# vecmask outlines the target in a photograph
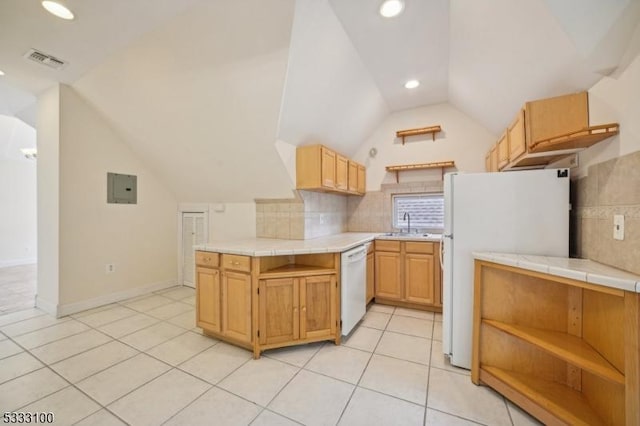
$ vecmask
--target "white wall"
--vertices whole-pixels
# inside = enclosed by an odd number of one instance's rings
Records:
[[[37,130],[38,159],[37,164],[37,191],[38,265],[38,273],[36,305],[50,313],[56,313],[59,299],[59,258],[59,182],[60,160],[59,156],[60,146],[60,90],[58,84],[38,97]]]
[[[640,150],[640,54],[635,59],[618,78],[604,77],[589,90],[590,123],[593,125],[617,122],[621,125],[619,135],[599,143],[584,151],[579,154],[579,168],[573,172],[574,176],[583,176],[587,174],[587,169],[591,165]]]
[[[297,0],[289,53],[287,75],[280,115],[278,139],[297,146],[313,143],[322,143],[343,154],[349,156],[353,154],[361,141],[365,139],[388,112],[388,108],[373,78],[363,63],[358,53],[327,0]]]
[[[256,238],[256,207],[254,202],[248,203],[224,203],[224,212],[215,211],[215,205],[210,205],[209,214],[209,240],[226,240],[248,238]]]
[[[141,291],[174,284],[177,279],[177,229],[176,220],[177,204],[176,199],[105,121],[103,117],[87,104],[71,87],[60,85],[60,123],[59,262],[60,268],[59,297],[60,311],[67,312],[112,300],[119,295],[131,295]],[[137,205],[107,204],[107,172],[137,175]],[[107,263],[115,263],[115,272],[107,275],[105,268]]]
[[[0,236],[0,267],[24,264],[35,263],[37,256],[37,209],[36,204],[37,196],[36,192],[37,186],[36,162],[25,158],[20,149],[36,147],[36,130],[14,117],[0,115],[0,207]]]
[[[367,166],[367,191],[378,191],[382,183],[395,183],[395,174],[386,171],[385,167],[391,165],[425,163],[454,160],[458,171],[477,172],[484,171],[485,152],[497,140],[497,136],[493,134],[450,104],[445,103],[436,105],[412,109],[390,114],[375,130],[371,136],[361,145],[353,159]],[[438,134],[434,143],[429,135],[406,138],[406,144],[402,145],[401,140],[395,136],[395,131],[429,126],[439,124],[444,131]],[[432,180],[440,179],[440,169],[435,170],[400,172],[400,182]],[[377,148],[377,154],[374,159],[369,156],[370,148]]]

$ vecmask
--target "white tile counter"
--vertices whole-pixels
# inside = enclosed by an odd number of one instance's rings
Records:
[[[255,257],[319,253],[329,253],[342,252],[375,239],[408,240],[415,241],[438,242],[439,239],[416,236],[406,237],[388,236],[378,233],[363,233],[349,232],[311,239],[303,240],[292,240],[261,238],[254,238],[224,241],[214,241],[204,244],[194,246],[194,250],[206,251],[250,256]]]
[[[473,252],[474,259],[487,261],[509,266],[513,266],[533,271],[546,273],[551,275],[584,281],[590,283],[633,292],[640,293],[640,276],[589,260],[569,258],[503,253],[481,252]]]
[[[225,241],[213,241],[205,244],[193,246],[195,250],[207,251],[231,254],[245,255],[254,257],[319,253],[342,252],[357,246],[371,241],[379,234],[375,233],[342,233],[319,238],[304,240],[291,240],[260,238],[255,238]]]

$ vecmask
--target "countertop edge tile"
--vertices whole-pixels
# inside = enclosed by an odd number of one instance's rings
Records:
[[[560,257],[530,255],[509,253],[473,252],[473,258],[509,266],[515,266],[523,269],[546,273],[550,275],[577,280],[606,287],[640,293],[640,279],[637,275],[586,259],[579,259]],[[560,266],[566,262],[566,266]]]

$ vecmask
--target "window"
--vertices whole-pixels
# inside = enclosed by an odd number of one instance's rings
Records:
[[[407,229],[410,217],[411,228],[426,231],[442,231],[444,228],[444,195],[440,193],[436,194],[425,194],[393,195],[393,227],[399,229]]]

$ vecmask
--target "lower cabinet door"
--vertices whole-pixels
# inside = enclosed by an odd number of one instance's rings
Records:
[[[369,303],[374,297],[374,287],[375,289],[374,282],[375,273],[374,266],[374,253],[367,253],[366,266],[366,303]]]
[[[430,254],[405,254],[405,300],[408,302],[432,305],[436,303],[435,297],[434,278],[434,256]]]
[[[214,269],[201,267],[196,267],[196,311],[197,325],[202,328],[211,331],[220,332],[220,274],[218,269]]]
[[[337,324],[337,283],[335,274],[322,276],[308,277],[299,279],[300,303],[300,339],[330,336],[335,335]]]
[[[375,253],[375,287],[376,297],[398,300],[402,300],[401,265],[401,257],[400,253],[392,252],[378,252]]]
[[[269,344],[285,342],[296,340],[299,338],[299,287],[298,279],[292,278],[283,278],[281,279],[274,279],[260,280],[259,285],[259,342],[264,345]]]
[[[251,275],[237,272],[225,271],[222,282],[222,333],[225,335],[240,341],[248,342],[252,342],[251,311]]]

